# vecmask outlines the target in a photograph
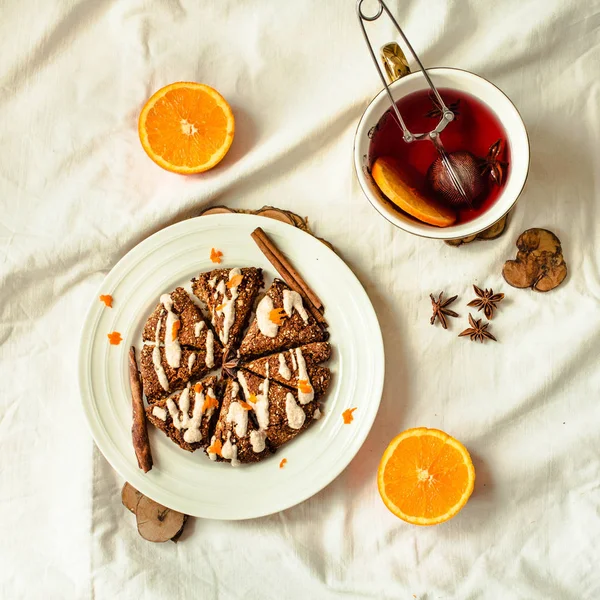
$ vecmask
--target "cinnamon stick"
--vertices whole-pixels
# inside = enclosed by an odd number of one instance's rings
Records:
[[[254,231],[251,236],[262,252],[275,268],[290,288],[300,294],[303,298],[307,307],[317,322],[326,328],[328,325],[321,313],[324,307],[321,301],[281,252],[269,238],[262,228],[258,227]]]
[[[143,470],[145,473],[152,469],[153,463],[150,445],[147,430],[147,426],[142,393],[142,387],[139,372],[136,361],[135,351],[135,347],[131,346],[129,353],[129,367],[130,383],[132,395],[132,413],[133,417],[132,430],[132,440],[139,468]]]

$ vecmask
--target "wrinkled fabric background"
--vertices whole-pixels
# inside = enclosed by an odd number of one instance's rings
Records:
[[[600,370],[599,170],[600,106],[600,4],[599,0],[389,1],[426,66],[459,66],[492,80],[513,99],[528,126],[532,155],[530,179],[506,234],[496,241],[476,243],[457,249],[402,233],[383,220],[364,199],[353,174],[351,151],[357,119],[381,86],[364,45],[351,0],[179,0],[1,0],[0,11],[0,596],[4,598],[171,598],[176,599],[491,598],[600,598]],[[122,481],[95,448],[80,408],[76,375],[79,336],[84,314],[104,276],[122,255],[151,233],[196,213],[212,203],[247,208],[276,205],[308,216],[317,234],[330,240],[363,282],[379,315],[385,341],[387,378],[380,412],[367,442],[344,473],[317,496],[281,514],[246,522],[193,521],[179,544],[151,545],[137,535],[133,517],[119,504]],[[463,441],[472,452],[478,476],[474,494],[464,511],[448,524],[416,529],[394,518],[380,502],[374,479],[379,457],[394,434],[413,426],[440,427]],[[155,89],[176,80],[196,80],[215,86],[231,103],[237,120],[236,139],[220,167],[202,176],[182,178],[159,169],[143,154],[136,131],[138,111]],[[562,287],[546,295],[508,288],[500,276],[503,261],[514,255],[517,234],[532,226],[551,228],[561,239],[570,274]],[[481,346],[456,337],[465,322],[473,282],[508,294],[491,326],[500,343]],[[429,326],[430,291],[460,294],[461,320],[448,332]],[[379,23],[371,30],[379,46],[393,37],[391,25]]]

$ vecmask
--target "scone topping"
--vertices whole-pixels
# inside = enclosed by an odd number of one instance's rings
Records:
[[[298,396],[301,405],[309,404],[314,398],[314,391],[310,381],[304,357],[300,348],[296,348],[295,352],[299,375]]]
[[[291,318],[294,308],[299,313],[305,324],[308,320],[308,314],[304,306],[302,298],[299,293],[292,290],[285,289],[283,292],[283,300],[284,310],[287,316]]]
[[[223,302],[216,307],[216,312],[222,314],[224,318],[223,325],[223,330],[220,337],[223,344],[227,344],[229,340],[229,331],[235,320],[235,315],[236,301],[238,297],[238,287],[243,279],[240,268],[232,268],[229,273],[229,280],[227,285],[224,280],[220,280],[216,288],[217,293],[223,297]],[[230,298],[227,298],[226,290],[230,289]]]
[[[156,325],[155,340],[152,356],[153,365],[159,382],[161,386],[165,391],[169,391],[169,382],[163,366],[162,364],[160,348],[160,332],[162,324],[162,317],[159,317]]]
[[[288,366],[283,353],[279,353],[278,357],[279,363],[279,367],[278,371],[280,376],[284,379],[288,381],[291,379],[291,372]],[[290,351],[290,353],[293,357],[293,351]]]
[[[190,385],[188,385],[181,394],[178,407],[173,398],[167,398],[167,406],[175,428],[179,430],[185,429],[184,438],[185,442],[190,443],[196,443],[202,441],[202,434],[200,429],[203,411],[204,397],[203,392],[196,392],[192,418],[189,417],[190,393]]]
[[[164,294],[160,297],[160,301],[163,305],[167,313],[165,331],[165,354],[168,365],[174,368],[179,368],[181,361],[181,346],[178,340],[178,332],[181,327],[181,322],[179,318],[173,311],[173,302],[169,294]],[[157,333],[160,331],[157,324]]]
[[[222,457],[227,460],[230,460],[232,467],[236,467],[241,464],[237,458],[237,445],[231,443],[231,433],[229,430],[225,444],[223,444],[221,454]]]
[[[304,424],[306,416],[304,411],[297,403],[292,393],[288,392],[286,396],[286,414],[289,427],[293,429],[300,429]]]
[[[280,323],[270,317],[275,312],[272,299],[266,294],[259,303],[256,310],[256,317],[258,326],[260,331],[264,336],[272,338],[276,337]]]

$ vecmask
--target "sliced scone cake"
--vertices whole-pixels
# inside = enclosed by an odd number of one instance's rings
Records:
[[[183,288],[177,288],[173,293],[161,295],[159,304],[149,318],[143,332],[144,345],[141,352],[140,367],[144,391],[148,402],[152,402],[182,388],[191,379],[199,379],[220,363],[222,356],[222,346],[204,319],[201,313]]]
[[[242,341],[239,351],[243,359],[260,356],[315,342],[328,340],[329,335],[317,322],[306,308],[301,295],[291,289],[281,280],[275,279],[265,295],[258,304],[255,317]]]
[[[197,278],[192,280],[192,292],[207,305],[213,327],[217,333],[224,347],[236,344],[248,322],[255,298],[263,285],[262,269],[252,267],[248,268],[218,269],[209,272],[200,274]]]
[[[183,449],[192,452],[199,448],[206,448],[210,441],[210,434],[214,427],[219,413],[221,395],[216,376],[210,376],[192,385],[190,381],[183,390],[146,407],[146,414],[149,421],[156,427],[164,432],[169,438]]]

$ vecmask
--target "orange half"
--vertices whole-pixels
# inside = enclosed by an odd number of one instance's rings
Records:
[[[378,471],[378,489],[385,504],[391,512],[408,523],[419,525],[432,525],[444,522],[456,515],[465,505],[474,490],[475,472],[469,452],[459,441],[439,430],[423,428],[408,429],[393,439],[384,453]]]
[[[204,84],[189,82],[179,82],[168,85],[159,90],[147,101],[140,114],[138,126],[140,140],[145,151],[156,164],[169,171],[182,174],[194,174],[209,170],[219,163],[227,153],[233,140],[235,129],[234,117],[229,105],[217,91]]]

